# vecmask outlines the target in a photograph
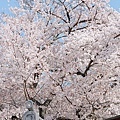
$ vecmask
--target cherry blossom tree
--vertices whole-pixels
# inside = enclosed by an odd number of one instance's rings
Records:
[[[96,0],[91,1],[89,0],[19,0],[20,8],[10,8],[13,14],[12,16],[4,15],[1,16],[0,33],[0,84],[0,113],[1,119],[8,119],[13,115],[21,116],[24,111],[24,102],[29,99],[33,101],[35,109],[39,112],[40,116],[47,120],[59,120],[63,119],[84,120],[100,120],[113,115],[119,114],[120,109],[119,90],[119,81],[120,77],[119,73],[120,67],[120,14],[109,7],[107,0],[102,1]],[[44,110],[44,116],[42,113]]]

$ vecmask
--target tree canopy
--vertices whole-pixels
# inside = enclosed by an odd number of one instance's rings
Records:
[[[113,116],[120,113],[120,89],[119,91],[120,83],[120,42],[120,13],[110,8],[108,4],[109,0],[19,0],[20,8],[11,8],[13,15],[9,16],[4,14],[1,16],[0,29],[0,97],[0,115],[1,119],[8,119],[13,115],[20,116],[24,111],[24,102],[29,99],[33,101],[35,109],[40,112],[40,108],[45,111],[44,118],[46,120],[56,120],[62,118],[77,120],[102,120],[108,116]]]

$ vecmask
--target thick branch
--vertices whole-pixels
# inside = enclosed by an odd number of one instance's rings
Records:
[[[26,80],[24,80],[24,94],[27,101],[30,97],[27,89],[26,83]]]
[[[50,103],[52,100],[53,99],[49,99],[45,100],[45,102],[44,103],[40,103],[39,101],[32,97],[29,99],[31,100],[35,103],[37,104],[35,105],[42,106],[46,106],[47,107]]]
[[[93,61],[94,60],[90,60],[90,61],[87,67],[86,68],[85,72],[84,70],[84,75],[86,76],[88,71],[92,65]]]
[[[73,74],[81,75],[83,77],[87,76],[87,73],[92,65],[93,65],[92,62],[93,64],[93,60],[90,60],[90,61],[84,72],[79,71],[79,70],[75,73]]]
[[[114,39],[120,36],[120,34],[119,34],[115,36]]]
[[[66,23],[68,22],[60,16],[57,15],[53,13],[49,13],[52,15],[60,19]]]
[[[69,23],[70,23],[70,16],[68,11],[67,8],[63,2],[63,5],[65,9],[67,18]]]
[[[74,104],[69,100],[67,96],[65,96],[66,100],[72,105]]]

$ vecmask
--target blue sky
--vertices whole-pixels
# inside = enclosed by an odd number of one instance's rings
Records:
[[[3,13],[8,13],[9,15],[10,11],[9,10],[10,6],[15,7],[17,5],[17,1],[15,0],[0,0],[0,13],[5,12]],[[8,2],[9,1],[11,2]]]
[[[4,0],[0,0],[0,14],[2,12],[9,13],[7,14],[11,13],[9,11],[9,7],[11,6],[15,7],[17,4],[16,0],[9,0],[11,2],[8,2],[8,0]],[[119,7],[120,9],[120,0],[111,0],[110,2],[110,6],[117,10],[118,11],[120,11]]]
[[[120,12],[120,0],[110,0],[110,6],[114,8],[115,9]]]

